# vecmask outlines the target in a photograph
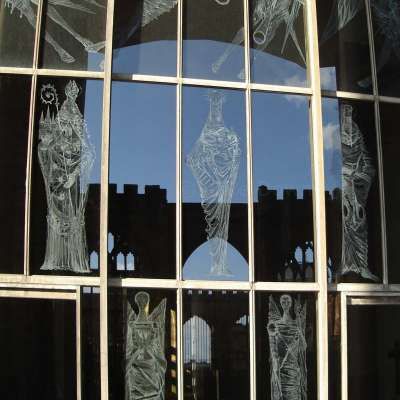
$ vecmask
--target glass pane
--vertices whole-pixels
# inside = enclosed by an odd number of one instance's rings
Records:
[[[330,293],[328,296],[328,335],[329,355],[328,353],[329,360],[329,399],[334,400],[341,400],[341,333],[342,329],[341,324],[341,307],[340,294]]]
[[[348,1],[326,0],[317,0],[319,48],[321,72],[321,85],[323,89],[368,93],[372,93],[372,84],[367,20],[364,0]]]
[[[240,81],[244,81],[244,43],[243,0],[185,0],[183,4],[183,70],[184,76],[194,78]]]
[[[372,15],[373,21],[375,47],[376,63],[379,91],[381,95],[400,97],[400,3],[396,0],[371,0]]]
[[[177,22],[177,0],[150,1],[146,0],[135,1],[127,0],[120,0],[115,3],[114,17],[113,56],[113,72],[117,73],[163,75],[176,75],[176,68],[177,56],[176,52]]]
[[[176,290],[144,290],[113,288],[109,288],[109,388],[110,400],[117,399],[161,399],[172,400],[177,399],[177,342],[176,319]]]
[[[382,264],[379,190],[374,109],[373,103],[355,101],[331,99],[323,99],[323,106],[325,178],[326,198],[328,269],[328,282],[381,282]]]
[[[41,67],[48,68],[75,70],[85,70],[98,71],[103,70],[105,41],[106,9],[106,0],[93,0],[77,3],[79,2],[64,1],[58,2],[50,0],[44,0],[44,18],[41,36]]]
[[[252,82],[304,87],[308,85],[307,78],[306,62],[307,58],[305,40],[305,9],[303,0],[250,0],[250,40],[251,72]]]
[[[189,290],[183,292],[183,326],[184,398],[201,400],[234,399],[246,400],[250,398],[249,368],[249,313],[248,292],[199,290]]]
[[[252,96],[253,160],[253,189],[255,236],[255,256],[256,280],[269,281],[314,281],[313,224],[312,199],[312,184],[310,154],[308,97],[291,95],[282,95],[254,92]]]
[[[110,174],[109,213],[109,231],[113,239],[109,247],[109,267],[113,276],[157,278],[174,278],[176,274],[175,255],[175,216],[176,190],[175,186],[176,172],[176,90],[175,86],[113,82],[112,91]]]
[[[400,316],[400,306],[378,305],[380,306],[348,306],[348,325],[347,329],[348,337],[348,398],[352,400],[371,400],[375,399],[386,400],[394,400],[399,398],[400,392],[399,384],[400,380],[400,340],[399,336]]]
[[[27,399],[56,400],[76,400],[76,344],[75,305],[74,301],[2,298],[0,302],[0,352],[2,361],[0,367],[0,398],[4,400]]]
[[[0,6],[0,66],[27,67],[32,67],[36,26],[36,22],[37,6],[31,1],[7,0],[9,1],[1,1]]]
[[[81,337],[82,381],[82,400],[96,400],[100,399],[101,384],[100,379],[100,294],[99,287],[83,287],[81,295]]]
[[[315,303],[315,296],[311,294],[292,294],[257,292],[256,297],[256,348],[257,382],[257,397],[261,399],[300,399],[317,400],[316,330]]]
[[[380,103],[380,110],[382,137],[384,176],[385,201],[387,239],[387,248],[389,279],[389,283],[400,283],[400,271],[399,267],[400,263],[399,252],[400,222],[400,212],[399,208],[400,200],[400,183],[398,177],[398,169],[400,141],[398,126],[398,118],[400,114],[400,105],[394,104]]]
[[[25,186],[27,159],[28,131],[29,127],[29,112],[31,85],[31,78],[15,76],[0,76],[0,125],[3,129],[0,129],[0,177],[2,195],[0,199],[0,219],[1,223],[0,236],[0,273],[24,273],[24,236],[25,214]],[[18,101],[9,101],[14,98]]]
[[[240,280],[248,280],[247,196],[245,104],[244,93],[240,91],[184,87],[183,93],[183,218],[183,279]]]
[[[99,254],[100,175],[101,167],[101,135],[102,81],[59,78],[43,78],[38,81],[36,116],[36,130],[34,139],[33,152],[30,246],[30,269],[33,274],[99,274],[98,265],[94,261]]]

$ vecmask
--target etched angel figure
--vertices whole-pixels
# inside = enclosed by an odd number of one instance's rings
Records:
[[[210,108],[208,118],[200,136],[186,159],[187,163],[195,177],[200,192],[201,202],[207,225],[206,231],[211,250],[212,264],[210,274],[220,276],[231,275],[227,262],[227,248],[229,224],[231,201],[238,173],[241,153],[238,134],[224,126],[222,107],[225,97],[219,90],[211,90],[209,94]]]
[[[138,308],[138,313],[137,315],[128,301],[127,307],[127,321],[125,359],[125,400],[163,400],[165,397],[165,374],[167,366],[164,343],[165,337],[165,321],[166,299],[163,299],[150,315],[149,313],[150,297],[147,292],[138,292],[135,297],[135,301]]]
[[[90,272],[86,242],[85,219],[85,210],[88,193],[88,182],[94,159],[94,150],[89,140],[85,122],[76,102],[79,93],[79,89],[75,81],[70,81],[65,88],[66,99],[59,109],[58,98],[55,88],[50,84],[41,86],[41,101],[48,106],[46,116],[41,115],[39,123],[39,134],[38,157],[45,184],[48,210],[47,215],[47,239],[44,264],[40,266],[42,270],[65,270],[80,273]],[[52,105],[56,110],[56,114],[52,115],[50,109]]]
[[[366,207],[370,188],[375,174],[375,170],[370,156],[367,150],[362,133],[352,117],[353,110],[351,105],[341,104],[341,135],[342,157],[342,256],[341,275],[353,272],[360,275],[365,278],[376,281],[380,279],[372,274],[368,267],[368,227]]]
[[[105,46],[105,42],[93,43],[89,39],[84,37],[74,30],[71,26],[57,10],[55,6],[63,7],[76,10],[83,13],[95,14],[96,12],[82,4],[72,2],[71,0],[47,0],[47,16],[54,22],[74,37],[76,40],[80,42],[87,52],[98,52]],[[19,11],[21,19],[23,16],[35,30],[36,26],[36,17],[38,2],[38,0],[5,0],[5,5],[10,8],[11,15],[15,10]],[[45,33],[45,41],[50,44],[64,63],[73,63],[76,59],[64,49],[46,30]],[[80,3],[87,3],[96,7],[105,8],[94,0],[81,0]]]
[[[255,44],[255,49],[261,52],[265,50],[274,39],[279,28],[283,25],[285,26],[285,34],[282,42],[281,51],[281,55],[285,51],[289,38],[292,40],[304,64],[306,63],[304,54],[297,37],[295,26],[296,20],[300,11],[304,4],[304,0],[255,0],[255,4],[252,11],[253,40]],[[232,42],[225,51],[212,66],[213,73],[217,73],[230,55],[234,50],[236,46],[243,44],[245,36],[243,27],[236,34]],[[240,71],[239,77],[244,78],[244,71]]]
[[[307,344],[305,336],[306,320],[306,303],[302,307],[299,299],[295,300],[294,309],[294,318],[292,317],[291,312],[293,302],[290,295],[285,294],[280,297],[280,304],[284,313],[282,314],[274,300],[272,294],[269,298],[269,311],[267,328],[269,341],[270,353],[270,362],[271,400],[307,400],[307,377],[306,354]]]

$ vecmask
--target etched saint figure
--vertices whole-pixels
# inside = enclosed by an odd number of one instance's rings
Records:
[[[369,193],[375,173],[375,170],[370,156],[367,150],[362,133],[352,117],[353,110],[351,105],[341,104],[341,135],[342,157],[342,248],[341,275],[352,272],[362,276],[364,278],[376,281],[380,279],[373,275],[368,268],[368,227],[366,207]]]
[[[291,314],[293,301],[290,295],[285,294],[280,297],[280,304],[283,312],[282,314],[274,300],[272,294],[269,298],[269,310],[267,330],[269,339],[270,353],[270,370],[271,392],[271,400],[307,400],[307,377],[306,354],[307,344],[305,336],[306,320],[306,303],[302,306],[299,299],[295,300],[294,305],[294,319]]]
[[[207,225],[206,229],[212,260],[211,275],[224,276],[231,275],[227,262],[227,247],[231,201],[238,173],[241,152],[238,135],[232,130],[225,127],[223,117],[222,108],[225,97],[219,90],[211,90],[209,94],[210,108],[208,118],[200,136],[186,159],[187,163],[195,177],[200,192],[201,202]]]
[[[304,0],[256,0],[252,12],[252,20],[253,38],[255,49],[262,52],[267,48],[274,39],[279,29],[284,25],[284,35],[281,47],[281,54],[283,54],[287,46],[290,38],[293,43],[304,65],[306,65],[304,53],[300,45],[295,29],[295,24],[298,16],[304,4]],[[212,71],[216,74],[234,50],[236,46],[243,44],[245,37],[243,26],[236,34],[232,42],[225,51],[212,66]],[[244,71],[240,71],[239,77],[244,78]]]
[[[92,14],[96,14],[95,8],[105,8],[94,0],[82,0],[76,3],[70,0],[47,0],[47,15],[54,23],[58,25],[66,31],[83,46],[87,52],[96,53],[105,47],[105,41],[94,43],[77,32],[72,27],[60,13],[56,7],[66,8],[74,10],[81,13]],[[11,15],[16,9],[20,14],[20,18],[24,17],[33,28],[36,29],[36,17],[38,0],[5,0],[5,6],[10,8]],[[73,63],[76,59],[64,49],[46,30],[44,37],[46,41],[55,51],[63,62],[68,63]],[[94,8],[90,8],[86,5],[90,5]]]
[[[163,400],[165,397],[165,376],[167,365],[164,342],[165,340],[165,321],[166,299],[163,299],[155,309],[149,313],[150,297],[147,292],[138,292],[135,296],[135,300],[138,310],[137,315],[128,300],[127,307],[127,319],[125,359],[125,400]]]
[[[39,133],[38,156],[45,185],[47,202],[47,237],[45,258],[41,270],[62,270],[80,273],[90,272],[86,240],[85,221],[85,210],[88,193],[88,182],[94,159],[94,150],[89,141],[86,124],[76,102],[79,93],[79,89],[75,81],[70,81],[65,88],[66,99],[59,108],[57,91],[52,84],[43,85],[41,89],[41,101],[47,108],[46,116],[41,115],[39,123]],[[54,115],[51,110],[55,111]]]

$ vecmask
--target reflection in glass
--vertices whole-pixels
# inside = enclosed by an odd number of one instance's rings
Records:
[[[328,266],[331,271],[331,281],[379,281],[381,272],[380,224],[378,181],[376,175],[376,142],[373,104],[349,101],[325,99],[323,103],[324,107],[324,136],[325,158],[326,188],[330,192],[327,196],[327,220],[328,254],[332,265]]]
[[[36,17],[37,9],[36,2],[29,0],[2,0],[0,4],[0,66],[25,67],[32,67],[36,25]]]
[[[243,2],[239,0],[188,0],[183,3],[183,14],[184,18],[183,29],[183,68],[184,76],[194,78],[213,79],[233,81],[244,81],[244,53]]]
[[[247,258],[247,251],[245,226],[246,196],[245,130],[244,123],[243,94],[239,92],[224,90],[211,90],[187,88],[184,93],[185,102],[184,107],[184,183],[183,187],[184,251],[185,255],[184,274],[185,279],[236,279],[247,280],[248,272],[247,263],[243,258]],[[208,255],[202,245],[206,240],[209,248]],[[237,249],[242,255],[238,254],[232,246],[242,246]],[[222,109],[225,102],[225,113]]]
[[[323,89],[332,90],[338,90],[367,93],[372,92],[372,84],[367,21],[366,11],[363,0],[318,0],[317,4],[321,74],[321,84]]]
[[[101,129],[102,85],[101,81],[93,81],[43,78],[38,84],[36,121],[37,131],[34,139],[32,184],[31,219],[31,256],[30,265],[34,273],[59,273],[66,274],[87,273],[94,269],[98,274],[98,265],[89,265],[89,255],[99,254],[100,161],[101,147]]]
[[[249,370],[249,305],[247,292],[225,291],[200,291],[188,290],[183,293],[183,305],[184,389],[184,398],[189,399],[207,400],[220,399],[238,399],[245,400],[250,397]]]
[[[329,398],[335,400],[341,400],[341,311],[340,307],[341,307],[340,293],[328,293],[328,335],[329,345],[328,349],[329,375]]]
[[[47,108],[45,118],[42,112],[39,124],[39,133],[38,156],[46,190],[48,212],[47,217],[47,238],[45,258],[41,270],[64,270],[76,272],[90,272],[85,231],[85,210],[87,201],[89,177],[95,156],[93,147],[89,141],[85,122],[76,101],[80,91],[75,81],[69,81],[65,88],[65,101],[59,106],[58,93],[52,84],[42,85],[41,90],[41,97],[42,107]]]
[[[77,363],[75,305],[75,301],[34,299],[22,299],[2,298],[0,302],[0,352],[2,361],[0,367],[0,399],[5,400],[25,399],[58,400],[75,400],[77,391],[76,380],[76,367]]]
[[[177,17],[177,0],[144,0],[138,1],[120,0],[115,3],[114,15],[113,56],[113,71],[117,73],[163,75],[176,75],[176,39]]]
[[[257,397],[274,400],[305,400],[316,399],[316,368],[315,345],[315,298],[311,295],[282,293],[278,294],[256,293],[256,346],[257,368]]]
[[[164,399],[165,385],[165,375],[167,367],[167,361],[165,355],[165,324],[166,302],[165,297],[149,314],[150,296],[147,292],[141,291],[136,294],[134,299],[139,313],[136,313],[128,301],[127,310],[127,327],[125,357],[125,398],[131,400],[156,399]]]
[[[175,98],[176,92],[175,86],[114,82],[112,90],[110,166],[109,209],[109,231],[113,237],[109,249],[109,266],[111,274],[115,276],[157,278],[174,278],[176,274],[175,255],[175,232],[176,128]]]
[[[400,396],[400,333],[399,329],[400,323],[400,306],[379,304],[374,306],[360,305],[347,306],[348,364],[348,398],[354,400],[372,400],[377,398],[384,400],[397,400]]]
[[[378,78],[378,85],[380,94],[388,96],[400,96],[400,3],[396,0],[372,0],[371,4],[373,20],[376,61],[376,66]]]
[[[24,267],[24,235],[25,213],[25,188],[27,157],[31,79],[23,76],[7,76],[1,75],[0,80],[0,134],[0,178],[2,195],[0,199],[0,219],[1,223],[0,236],[0,273],[23,273]]]
[[[311,164],[310,158],[308,97],[303,96],[270,94],[258,92],[252,94],[253,160],[255,247],[255,272],[257,280],[268,281],[314,281],[314,256]]]
[[[400,147],[399,125],[398,120],[400,113],[400,108],[399,104],[380,103],[380,110],[383,154],[384,165],[383,169],[385,194],[386,229],[387,237],[387,249],[388,265],[389,283],[400,283],[400,271],[399,266],[400,261],[399,257],[400,217],[400,211],[399,207],[400,201],[400,183],[398,178],[399,162],[398,152]]]
[[[74,3],[69,1],[57,0],[48,0],[44,2],[44,23],[42,37],[42,42],[41,65],[46,68],[92,70],[102,70],[104,57],[103,52],[105,45],[106,0],[88,1],[83,4]]]
[[[160,400],[164,399],[171,400],[177,398],[177,348],[176,325],[176,290],[144,290],[109,288],[109,322],[110,331],[109,338],[109,366],[110,398],[121,398],[129,400],[140,400],[149,399]]]
[[[268,0],[251,0],[250,42],[251,52],[252,81],[293,86],[307,86],[305,37],[304,26],[304,0],[286,0],[282,1]]]

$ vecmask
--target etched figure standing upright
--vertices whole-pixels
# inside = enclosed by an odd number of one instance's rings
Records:
[[[196,180],[200,192],[201,202],[207,225],[206,231],[211,250],[212,262],[211,275],[224,276],[231,275],[227,262],[227,247],[230,213],[231,202],[238,173],[241,152],[238,135],[232,130],[225,127],[223,118],[222,107],[225,97],[219,90],[211,90],[209,94],[210,108],[208,118],[198,139],[186,160]]]
[[[282,314],[274,300],[272,294],[269,298],[269,310],[267,330],[269,339],[270,353],[270,371],[271,393],[271,400],[307,400],[307,377],[306,354],[307,344],[305,335],[306,321],[306,303],[302,307],[299,299],[295,300],[294,307],[294,318],[292,317],[291,312],[293,300],[290,295],[285,294],[280,297],[280,304],[284,313]]]
[[[41,115],[39,123],[39,134],[38,157],[45,184],[48,210],[47,215],[47,237],[45,257],[41,270],[62,270],[80,273],[90,273],[86,240],[85,221],[85,210],[88,193],[88,182],[94,159],[94,150],[89,140],[85,122],[76,102],[79,93],[79,89],[75,81],[70,81],[65,88],[66,99],[59,109],[58,96],[56,90],[52,84],[43,85],[41,89],[41,102],[47,106],[46,116]],[[55,110],[55,114],[52,113],[51,109]]]
[[[352,114],[353,110],[352,106],[345,104],[341,104],[341,134],[342,156],[342,249],[341,276],[350,272],[355,273],[367,279],[377,281],[380,279],[371,273],[368,266],[368,225],[366,208],[369,193],[375,173],[375,169],[373,165],[372,160],[367,150],[363,136],[358,126],[353,120]]]
[[[167,365],[165,354],[165,322],[166,300],[164,298],[153,311],[149,314],[150,297],[147,292],[138,292],[135,297],[135,301],[138,308],[138,314],[136,314],[128,300],[127,309],[127,320],[125,358],[125,400],[163,400],[165,397],[165,376]]]

